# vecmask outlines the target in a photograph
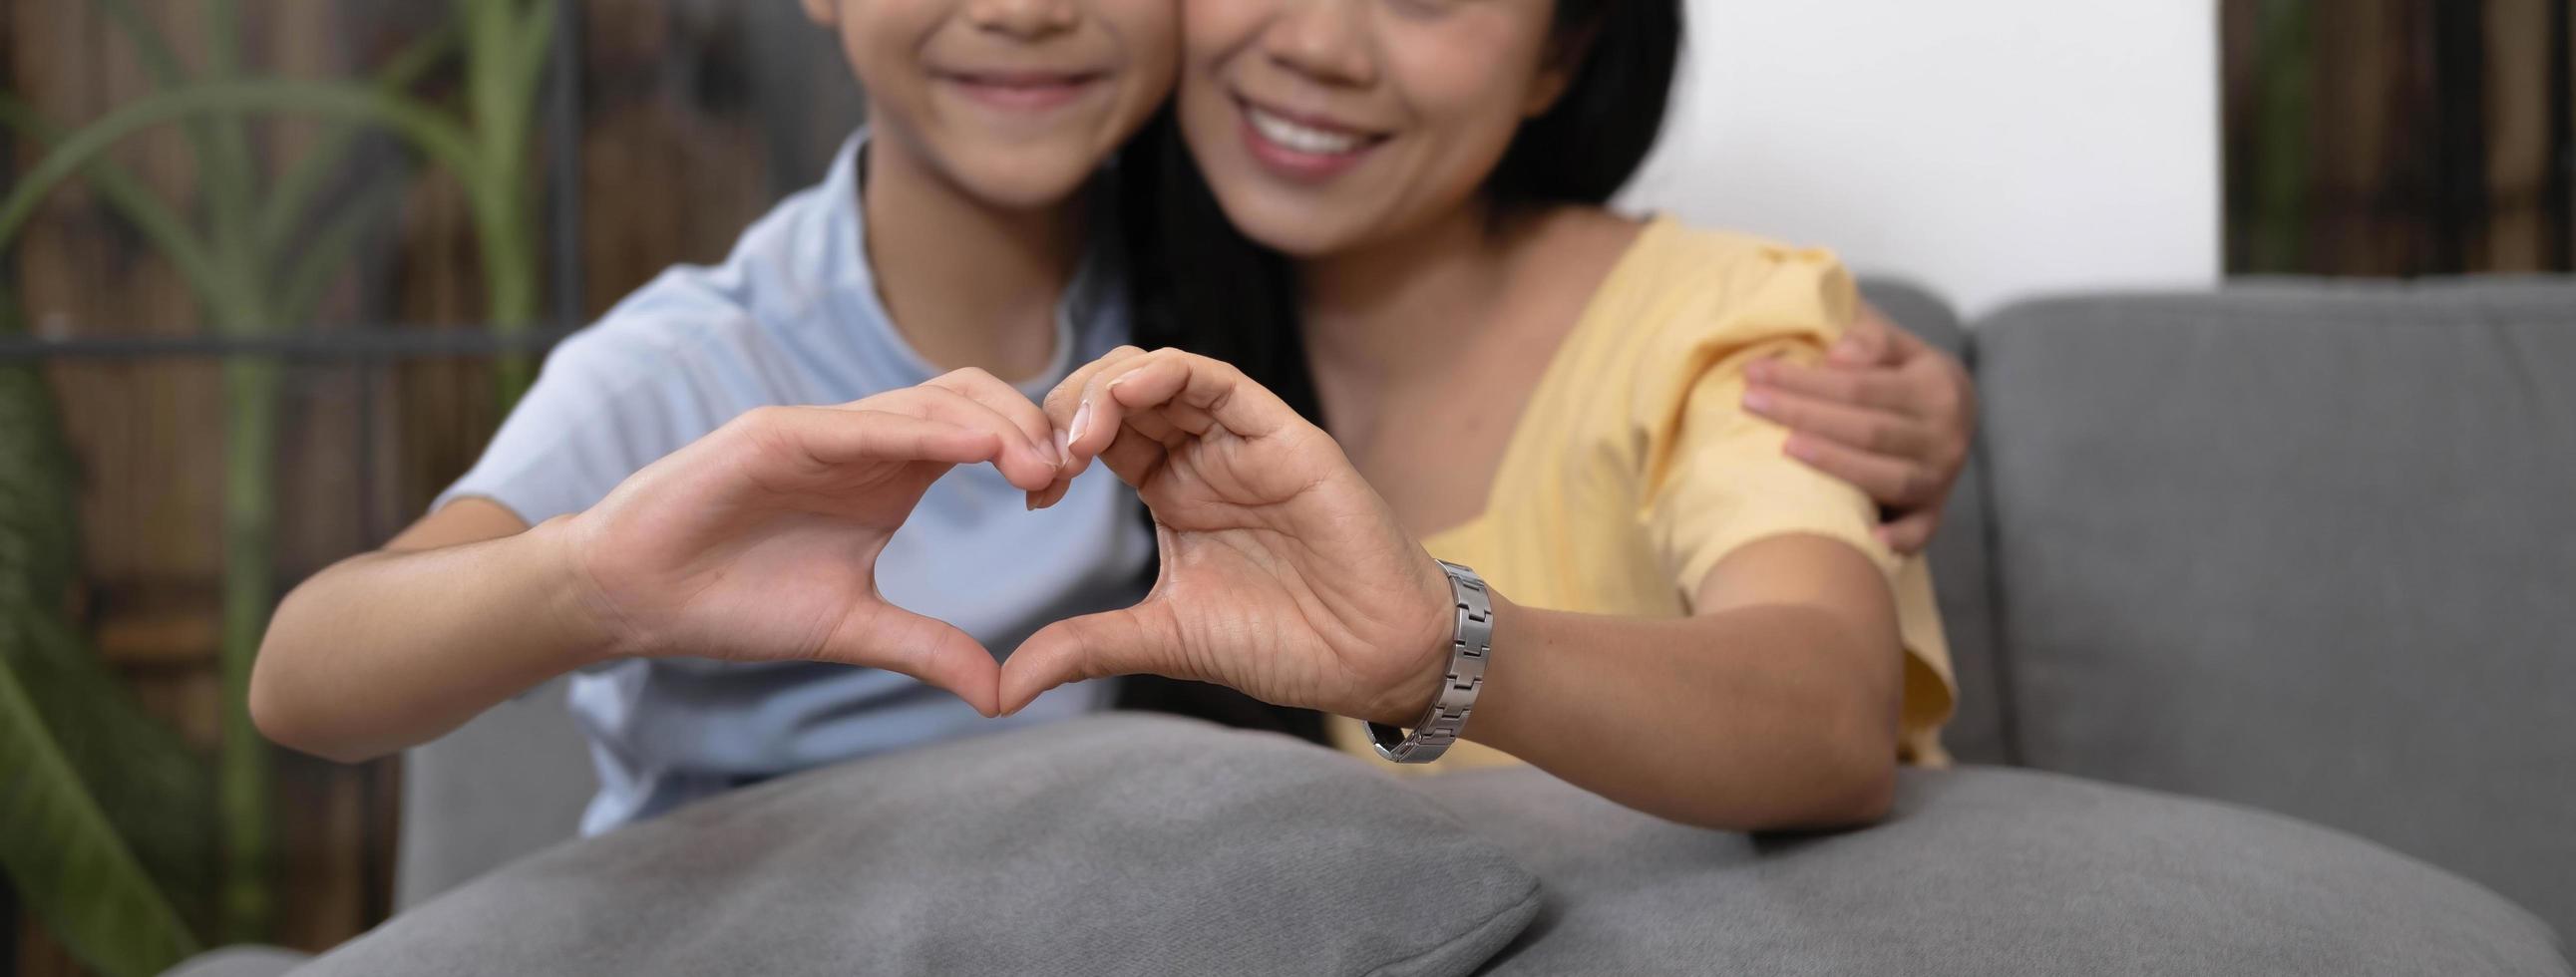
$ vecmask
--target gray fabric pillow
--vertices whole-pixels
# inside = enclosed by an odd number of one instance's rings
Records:
[[[1542,916],[1486,970],[1488,974],[2049,975],[2569,975],[2547,926],[2477,885],[2357,838],[2253,810],[2030,771],[1976,767],[1902,773],[1895,815],[1874,829],[1837,835],[1752,837],[1687,828],[1638,814],[1532,769],[1483,770],[1418,780],[1417,787],[1539,872],[1549,896]]]
[[[1466,973],[1507,942],[1537,913],[1536,877],[1429,802],[1355,760],[1294,740],[1163,717],[1099,716],[857,762],[763,784],[606,835],[557,846],[449,892],[330,953],[299,973],[314,975],[833,973],[1285,973],[1419,975]]]

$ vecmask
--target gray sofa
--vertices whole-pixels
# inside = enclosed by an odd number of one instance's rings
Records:
[[[2255,282],[2214,294],[2091,296],[2016,305],[1964,331],[1936,298],[1898,284],[1872,284],[1872,301],[1972,362],[1984,399],[1982,444],[1932,555],[1964,700],[1947,737],[1961,769],[1907,772],[1890,822],[1848,835],[1752,839],[1684,829],[1622,810],[1531,770],[1399,782],[1273,737],[1228,732],[1211,756],[1178,721],[1107,717],[1051,733],[986,738],[790,778],[613,836],[547,848],[569,835],[591,775],[552,689],[504,706],[408,757],[396,918],[312,965],[315,973],[692,970],[757,949],[760,971],[1051,970],[1070,972],[1239,971],[1489,973],[2571,973],[2558,933],[2576,932],[2576,391],[2576,285],[2560,279],[2411,283]],[[870,910],[779,924],[734,919],[727,935],[585,922],[655,916],[676,890],[759,904],[818,900]],[[1226,864],[1083,858],[1083,851],[1135,851],[1140,816],[1174,847],[1240,854]],[[892,880],[870,870],[888,836],[956,858]],[[1436,864],[1458,876],[1427,892],[1412,854],[1467,840]],[[1276,890],[1264,908],[1205,917],[1209,898]],[[230,958],[181,968],[197,974],[275,970],[280,958]],[[994,845],[1070,818],[1094,821],[1043,846]],[[1161,892],[1102,923],[1067,908]],[[1003,915],[924,916],[925,904],[1011,909]],[[1308,878],[1334,878],[1344,899],[1309,905]],[[1363,820],[1380,831],[1315,840],[1320,825]],[[934,816],[872,797],[953,798]],[[822,841],[758,843],[808,823]],[[1288,795],[1256,771],[1301,770]],[[1400,936],[1442,934],[1426,951]]]

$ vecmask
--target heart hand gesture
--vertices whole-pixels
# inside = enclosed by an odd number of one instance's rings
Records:
[[[1265,701],[1408,725],[1425,709],[1446,666],[1454,606],[1444,574],[1327,434],[1226,363],[1173,350],[1148,353],[1124,347],[1074,373],[1048,398],[1047,413],[1066,433],[1065,473],[1036,500],[1043,505],[1096,456],[1139,494],[1154,516],[1161,553],[1160,579],[1145,600],[1130,608],[1061,621],[1040,631],[1013,653],[1001,671],[1001,703],[1006,712],[1022,707],[1046,689],[1080,678],[1144,672],[1223,684]]]

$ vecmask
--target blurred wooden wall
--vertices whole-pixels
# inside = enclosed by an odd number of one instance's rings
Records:
[[[2231,272],[2386,276],[2576,270],[2576,198],[2570,194],[2576,179],[2576,86],[2568,68],[2576,40],[2570,0],[2225,0],[2221,3],[2227,196],[2227,260]]]
[[[573,163],[544,188],[549,217],[548,269],[559,327],[577,326],[673,262],[721,259],[740,230],[777,198],[813,181],[860,116],[860,98],[831,37],[805,23],[795,3],[721,0],[588,0],[570,5],[578,93],[555,104],[542,145]],[[216,737],[223,450],[220,366],[210,358],[65,359],[47,366],[79,461],[86,578],[83,613],[99,647],[144,703],[211,755]],[[461,357],[382,364],[304,363],[292,369],[279,458],[280,588],[394,533],[471,461],[497,420],[488,362]],[[281,913],[276,942],[318,951],[371,926],[388,914],[399,778],[393,762],[343,766],[280,751],[275,806]],[[61,337],[181,337],[201,334],[190,291],[131,228],[78,184],[54,195],[0,268],[35,331]],[[476,329],[483,299],[472,234],[457,186],[378,138],[359,150],[356,166],[405,174],[399,215],[374,233],[306,331]],[[60,124],[85,123],[152,89],[126,38],[85,0],[0,0],[0,87]],[[447,16],[448,3],[413,0],[244,0],[246,61],[257,71],[297,76],[352,77]],[[186,141],[167,127],[130,139],[113,154],[167,200],[191,205],[195,166]],[[0,967],[35,976],[80,972],[37,923],[9,918],[16,949]],[[206,29],[200,0],[137,0],[193,64]],[[255,131],[262,168],[272,176],[288,167],[318,131],[310,122],[263,122]],[[38,147],[0,136],[0,186],[36,163]],[[423,86],[444,101],[453,70]]]

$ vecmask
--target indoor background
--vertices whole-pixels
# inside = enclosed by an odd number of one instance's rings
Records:
[[[786,0],[0,0],[0,672],[0,857],[13,869],[50,857],[89,866],[78,892],[0,892],[0,972],[85,973],[56,935],[80,916],[160,925],[197,947],[253,939],[318,950],[369,927],[389,912],[398,783],[395,761],[345,767],[269,747],[248,725],[239,688],[270,604],[305,574],[386,540],[470,461],[548,345],[672,262],[714,260],[770,202],[813,181],[861,111],[836,47]],[[1922,281],[1975,315],[2015,299],[2073,288],[2198,286],[2243,274],[2404,275],[2576,269],[2576,94],[2566,0],[2294,0],[1896,3],[1699,0],[1691,74],[1670,139],[1628,203],[1844,250],[1862,270]]]

